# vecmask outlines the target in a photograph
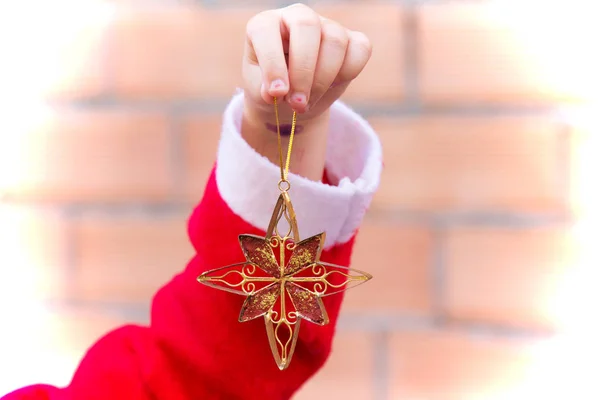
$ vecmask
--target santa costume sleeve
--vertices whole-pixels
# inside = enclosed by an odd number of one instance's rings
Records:
[[[303,322],[293,360],[288,369],[280,371],[273,359],[262,319],[239,323],[238,318],[244,298],[198,284],[197,278],[202,272],[245,260],[238,243],[238,235],[244,233],[264,235],[277,197],[278,167],[260,155],[243,140],[240,133],[243,99],[242,93],[235,96],[225,111],[216,165],[209,178],[203,198],[190,217],[188,231],[195,253],[185,269],[157,292],[153,299],[150,326],[125,326],[110,332],[89,349],[77,369],[69,386],[63,388],[41,385],[27,387],[6,395],[5,400],[119,399],[138,400],[241,399],[245,400],[288,399],[324,364],[329,355],[343,294],[323,298],[331,321],[325,327]],[[349,266],[355,236],[378,185],[382,166],[381,146],[377,136],[366,122],[340,102],[332,105],[326,164],[327,183],[310,181],[290,174],[291,192],[301,237],[305,238],[326,231],[327,237],[321,260],[340,265]]]

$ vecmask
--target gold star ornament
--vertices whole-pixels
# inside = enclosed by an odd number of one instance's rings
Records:
[[[281,149],[281,137],[279,133],[279,121],[276,108],[276,113],[280,151],[281,180],[278,185],[281,193],[275,206],[271,220],[265,237],[241,234],[239,240],[246,261],[205,272],[197,278],[200,283],[211,287],[246,296],[239,315],[239,322],[246,322],[260,317],[264,317],[269,344],[276,363],[281,371],[289,366],[296,346],[301,319],[319,325],[325,325],[330,323],[322,298],[338,293],[372,279],[368,273],[324,262],[319,259],[325,240],[325,232],[300,241],[294,210],[288,192],[290,186],[287,177],[295,123],[296,119],[294,115],[285,169]]]

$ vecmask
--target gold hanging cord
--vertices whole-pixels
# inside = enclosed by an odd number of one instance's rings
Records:
[[[278,139],[278,144],[280,164],[281,179],[278,184],[279,188],[282,192],[287,192],[290,188],[290,184],[287,179],[289,171],[290,160],[292,151],[294,135],[295,132],[297,116],[295,110],[293,113],[291,129],[285,165],[284,166],[282,143],[280,127],[279,113],[277,99],[275,96],[274,100],[274,104],[276,123]]]

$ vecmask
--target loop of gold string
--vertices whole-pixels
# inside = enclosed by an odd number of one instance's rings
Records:
[[[283,151],[281,143],[281,139],[280,124],[278,108],[277,98],[274,98],[274,104],[278,142],[279,156],[280,164],[281,180],[279,186],[282,191],[286,191],[289,190],[290,185],[287,179],[289,171],[290,160],[291,156],[297,116],[295,110],[293,113],[292,123],[288,147],[285,165],[284,164],[283,155]],[[282,183],[287,183],[287,189],[283,190],[281,184]]]

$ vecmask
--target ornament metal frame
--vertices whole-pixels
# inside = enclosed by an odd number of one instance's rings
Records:
[[[247,297],[242,307],[238,320],[244,322],[263,316],[271,350],[276,363],[281,371],[289,366],[296,347],[301,319],[320,325],[327,325],[330,321],[321,298],[335,294],[369,281],[373,277],[365,272],[321,261],[320,257],[325,241],[326,233],[322,233],[301,241],[293,207],[289,194],[290,184],[286,179],[282,179],[278,186],[281,192],[275,206],[265,237],[250,235],[240,235],[239,239],[246,261],[204,272],[197,278],[198,282],[208,286]],[[287,223],[287,231],[283,233],[278,229],[283,217]],[[294,310],[290,311],[286,310],[286,294],[289,298]],[[258,267],[271,276],[255,276]],[[228,282],[232,277],[240,278],[239,282]],[[311,272],[310,276],[297,276],[297,274]],[[276,259],[274,250],[279,250],[279,260]],[[274,310],[278,299],[280,310]],[[258,283],[267,285],[257,290]],[[330,280],[337,275],[338,283]],[[286,251],[292,255],[286,261]],[[287,339],[280,339],[284,333]]]

